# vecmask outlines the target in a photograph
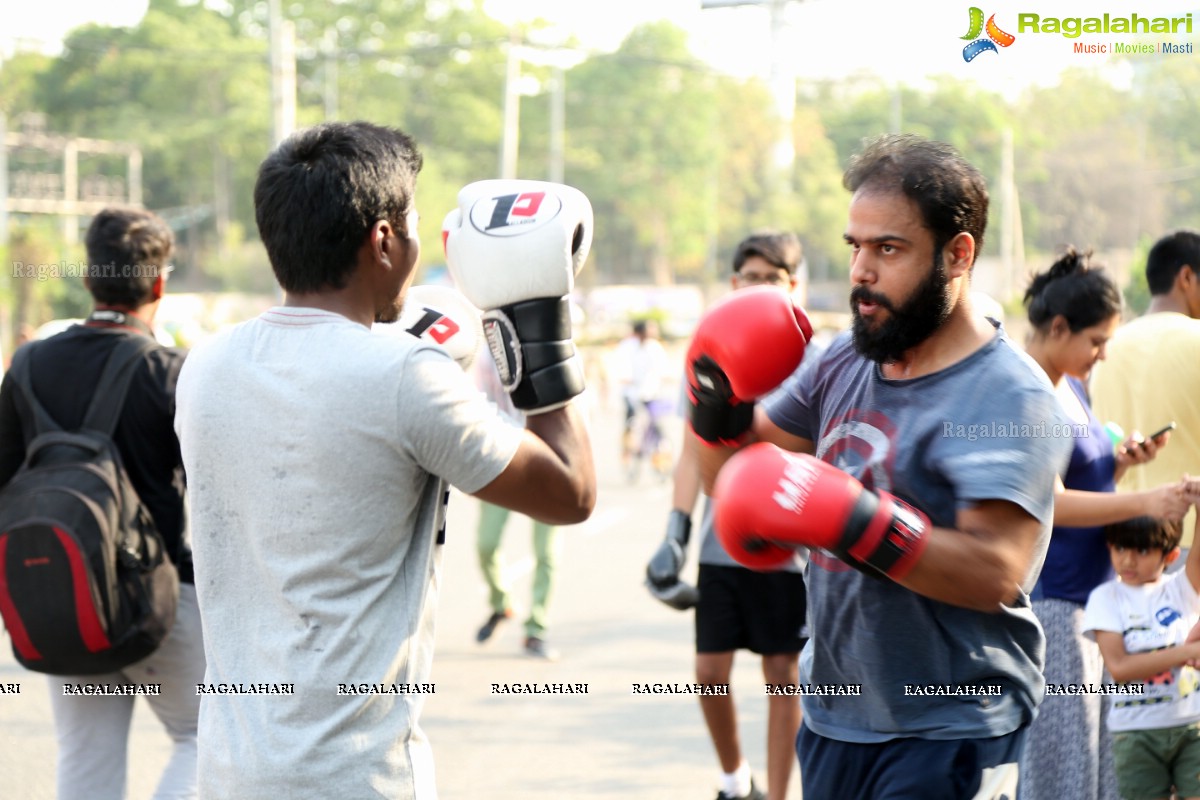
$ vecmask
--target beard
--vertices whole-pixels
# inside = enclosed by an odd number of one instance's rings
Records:
[[[376,313],[374,322],[387,324],[396,322],[399,318],[402,311],[404,299],[402,295],[398,295],[388,307]]]
[[[852,331],[855,348],[864,357],[881,364],[896,362],[910,349],[924,341],[940,327],[949,315],[950,306],[946,291],[948,280],[940,251],[935,256],[932,268],[927,276],[904,304],[897,308],[886,297],[874,293],[860,285],[853,287],[850,298],[853,321]],[[858,309],[858,302],[875,303],[888,311],[888,318],[872,327],[870,321],[862,317]]]

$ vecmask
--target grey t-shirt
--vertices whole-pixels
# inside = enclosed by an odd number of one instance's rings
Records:
[[[909,380],[883,379],[878,365],[858,355],[849,332],[840,336],[818,362],[802,369],[767,407],[770,419],[786,431],[815,441],[817,456],[858,478],[869,488],[888,491],[924,511],[936,527],[956,528],[956,512],[980,501],[998,499],[1015,503],[1042,523],[1035,556],[1018,601],[996,613],[983,613],[929,599],[888,580],[869,577],[821,551],[813,551],[806,575],[810,639],[801,656],[801,682],[861,687],[861,695],[804,696],[805,723],[820,735],[849,742],[878,742],[900,737],[936,739],[979,738],[1006,735],[1030,721],[1043,694],[1044,635],[1027,599],[1044,559],[1052,521],[1054,478],[1064,469],[1071,445],[1070,427],[1043,372],[999,330],[993,340],[964,359],[936,373]],[[999,687],[999,695],[960,693],[975,687]]]

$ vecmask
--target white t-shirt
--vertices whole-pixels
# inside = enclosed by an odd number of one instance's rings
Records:
[[[1084,633],[1094,640],[1096,630],[1122,633],[1127,654],[1143,653],[1183,644],[1188,633],[1200,615],[1200,599],[1187,577],[1186,570],[1166,574],[1153,584],[1133,586],[1114,579],[1103,583],[1090,594],[1084,613]],[[1113,731],[1141,730],[1174,727],[1200,721],[1200,674],[1189,666],[1166,671],[1143,683],[1145,694],[1115,694],[1110,696],[1109,729]]]
[[[415,338],[379,336],[337,314],[311,309],[275,308],[193,349],[178,380],[176,425],[189,485],[196,585],[204,629],[208,688],[201,701],[198,770],[201,797],[211,800],[435,798],[431,751],[417,722],[429,681],[448,483],[470,494],[488,484],[507,466],[519,444],[521,429],[502,419],[449,355]],[[292,684],[294,694],[224,693],[233,688]]]
[[[616,365],[616,372],[623,397],[633,402],[646,402],[667,396],[667,382],[676,372],[661,342],[653,337],[641,341],[635,336],[630,336],[618,343],[613,355]]]

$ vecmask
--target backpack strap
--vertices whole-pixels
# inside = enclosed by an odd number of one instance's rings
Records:
[[[32,353],[37,343],[30,343],[17,349],[14,354],[8,374],[17,390],[13,396],[20,412],[22,407],[28,413],[17,413],[22,422],[27,444],[39,435],[50,432],[61,431],[62,427],[58,424],[40,402],[33,391],[31,369]]]
[[[123,408],[129,387],[139,362],[145,353],[160,346],[157,342],[145,335],[123,336],[109,356],[83,421],[81,428],[101,432],[111,437],[115,430],[118,418]]]

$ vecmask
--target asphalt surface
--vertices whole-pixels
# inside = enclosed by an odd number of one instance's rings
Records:
[[[598,506],[589,522],[562,530],[558,577],[551,605],[550,643],[562,655],[556,663],[530,658],[522,652],[521,614],[527,611],[533,560],[529,522],[513,514],[505,534],[506,573],[512,578],[517,618],[501,626],[489,643],[477,645],[474,633],[489,613],[475,555],[474,532],[479,504],[461,493],[451,498],[438,616],[437,645],[432,677],[437,692],[427,700],[422,723],[433,745],[440,797],[444,800],[526,800],[570,798],[669,800],[716,797],[718,766],[694,695],[634,693],[634,684],[686,684],[693,680],[692,614],[673,611],[651,599],[642,584],[644,565],[663,535],[670,502],[670,484],[645,473],[632,484],[619,465],[620,409],[615,401],[592,408],[592,433],[600,479]],[[55,742],[46,677],[25,671],[14,662],[6,634],[0,634],[0,701],[0,799],[47,800],[53,799]],[[758,658],[743,652],[736,661],[732,688],[738,707],[743,748],[760,784],[765,783],[766,698]],[[129,745],[129,800],[149,798],[170,750],[168,738],[144,702],[137,702]],[[586,684],[586,694],[496,694],[492,684]],[[798,775],[794,772],[788,799],[800,798]],[[677,443],[682,423],[674,419],[671,432]],[[694,579],[694,546],[686,574]]]

